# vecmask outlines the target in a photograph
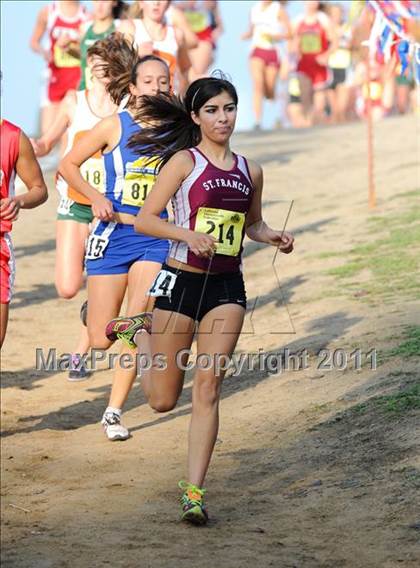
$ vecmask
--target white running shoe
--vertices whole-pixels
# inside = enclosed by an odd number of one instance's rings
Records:
[[[103,426],[106,435],[110,441],[127,440],[130,436],[129,432],[121,423],[121,417],[118,413],[108,411],[104,413],[101,423]]]

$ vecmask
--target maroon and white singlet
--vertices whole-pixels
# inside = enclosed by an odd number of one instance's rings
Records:
[[[235,161],[232,169],[227,171],[219,168],[212,164],[204,154],[196,147],[189,150],[195,164],[193,169],[172,198],[172,203],[176,225],[188,229],[209,234],[217,238],[216,253],[211,260],[199,257],[192,253],[186,242],[172,242],[169,257],[194,267],[213,272],[233,272],[240,269],[241,261],[242,243],[245,232],[245,217],[251,205],[254,189],[246,158],[233,153]]]

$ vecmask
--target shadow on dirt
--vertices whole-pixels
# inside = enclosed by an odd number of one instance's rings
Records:
[[[107,404],[110,387],[104,387],[94,388],[94,392],[103,392],[102,396],[91,401],[85,400],[46,414],[28,416],[20,419],[19,423],[32,423],[28,426],[3,432],[2,436],[6,437],[19,433],[27,433],[44,429],[61,430],[70,430],[80,428],[92,424],[99,423],[103,412]],[[280,362],[285,349],[289,350],[290,354],[298,353],[305,348],[310,354],[317,353],[335,339],[342,336],[349,329],[361,320],[357,317],[350,317],[341,311],[327,317],[314,320],[309,328],[315,333],[280,346],[276,349],[263,353],[264,356],[271,356]],[[276,372],[266,368],[261,371],[258,367],[242,371],[239,376],[227,375],[224,381],[221,398],[225,399],[236,393],[252,388],[257,384],[271,377]],[[156,413],[156,419],[139,425],[131,429],[132,432],[170,421],[178,417],[190,414],[191,392],[191,385],[184,388],[178,404],[178,408],[165,415]],[[125,407],[125,412],[140,407],[146,403],[140,389],[137,385],[132,391]]]

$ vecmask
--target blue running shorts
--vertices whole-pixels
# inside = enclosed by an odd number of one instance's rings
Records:
[[[160,239],[135,232],[133,225],[127,225],[119,223],[99,221],[95,226],[86,243],[85,263],[88,276],[95,275],[126,274],[135,262],[144,261],[150,261],[163,264],[167,257],[169,249],[169,241]]]

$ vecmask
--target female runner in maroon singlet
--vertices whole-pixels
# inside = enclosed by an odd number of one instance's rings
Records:
[[[148,293],[157,298],[152,321],[152,334],[148,335],[144,316],[114,319],[107,327],[108,337],[132,335],[145,340],[148,361],[155,360],[156,366],[142,372],[142,386],[149,403],[157,411],[164,412],[173,409],[182,391],[185,369],[197,322],[197,354],[213,361],[231,358],[241,331],[246,307],[246,296],[241,267],[242,241],[245,233],[253,240],[274,245],[287,254],[293,250],[293,237],[287,233],[269,228],[261,217],[262,171],[260,166],[230,151],[230,139],[236,122],[238,97],[234,86],[226,80],[210,77],[194,81],[187,90],[184,102],[171,96],[145,97],[139,117],[142,123],[152,125],[132,137],[131,144],[161,158],[162,167],[153,188],[136,220],[135,227],[139,232],[172,240],[172,245],[166,262]],[[197,367],[194,377],[192,415],[189,433],[189,481],[179,483],[184,492],[182,498],[182,519],[195,524],[204,524],[208,517],[203,502],[203,485],[217,436],[220,392],[224,372],[212,364],[206,369]],[[171,199],[176,223],[162,222],[158,216]],[[163,354],[166,361],[156,360],[156,356]]]

